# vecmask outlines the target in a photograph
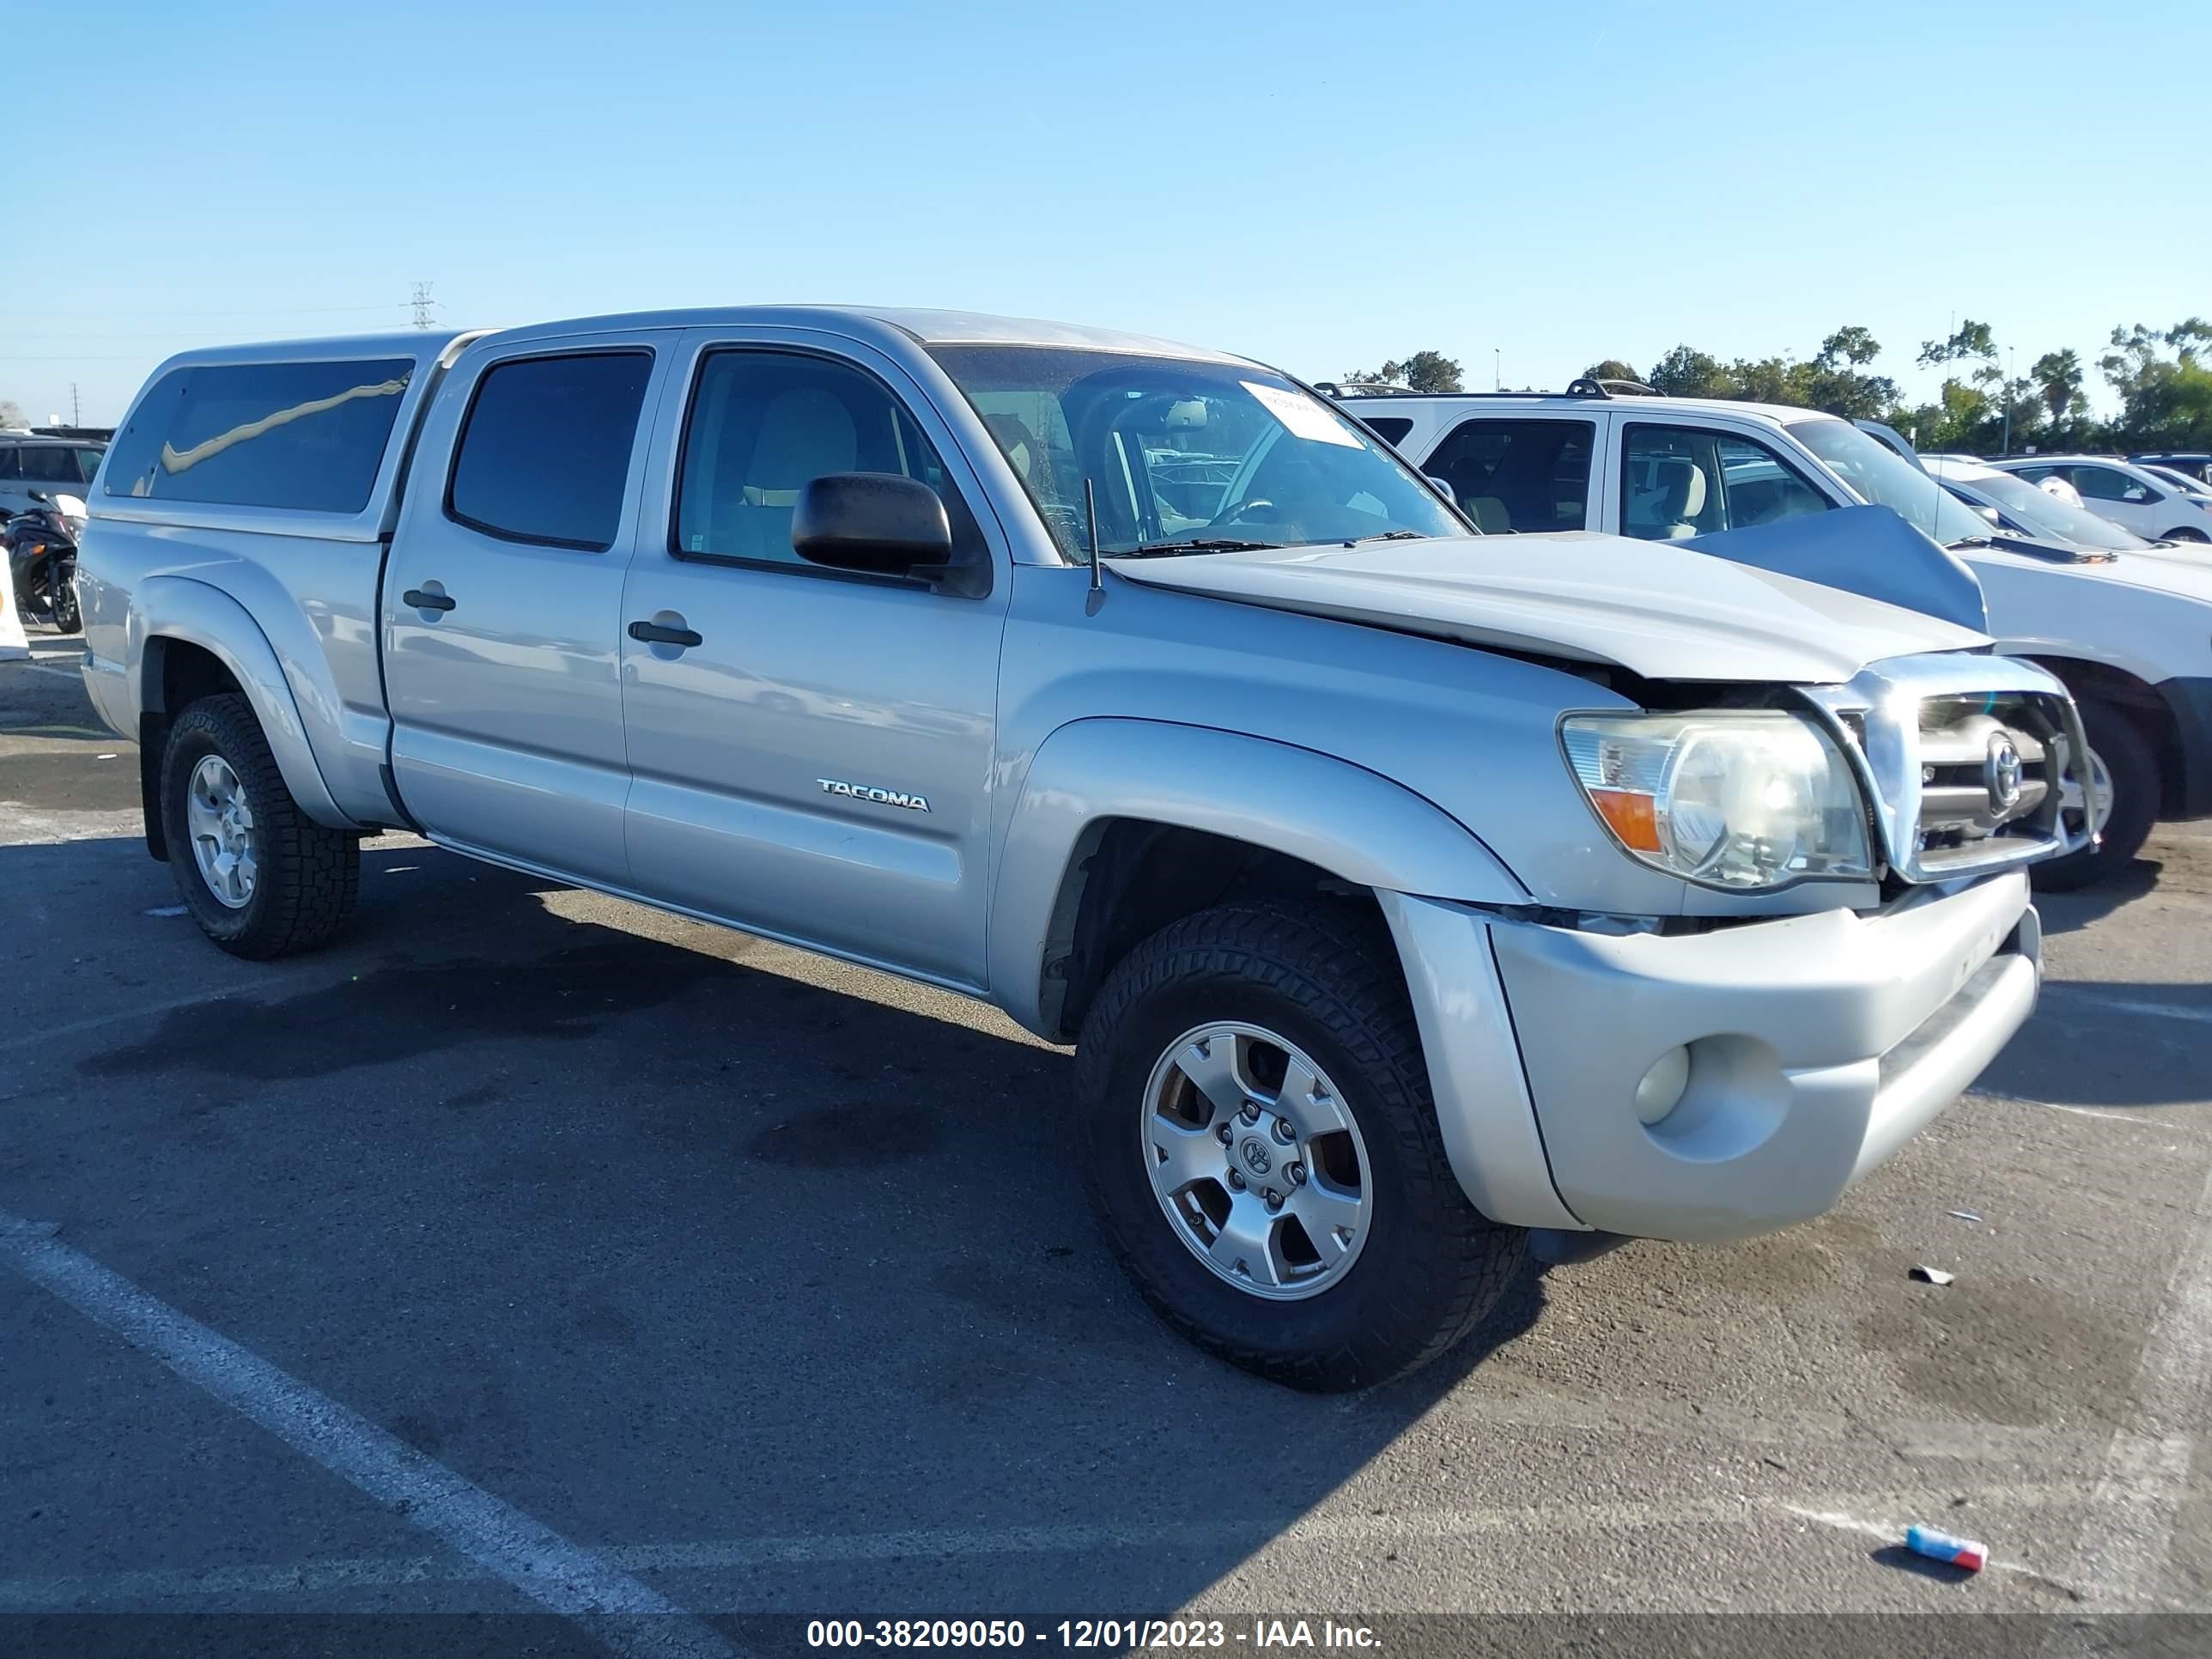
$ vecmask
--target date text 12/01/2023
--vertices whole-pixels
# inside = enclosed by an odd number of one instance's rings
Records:
[[[805,1635],[810,1648],[991,1649],[1054,1643],[1069,1650],[1146,1650],[1218,1649],[1238,1645],[1260,1649],[1372,1649],[1379,1645],[1374,1632],[1364,1625],[1340,1625],[1331,1620],[1257,1620],[1243,1627],[1218,1620],[1073,1619],[1032,1630],[1021,1620],[810,1620]]]

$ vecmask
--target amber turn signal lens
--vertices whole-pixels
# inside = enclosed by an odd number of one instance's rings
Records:
[[[1656,819],[1655,798],[1644,793],[1593,787],[1588,793],[1592,802],[1612,830],[1626,847],[1637,851],[1656,853],[1662,850]]]

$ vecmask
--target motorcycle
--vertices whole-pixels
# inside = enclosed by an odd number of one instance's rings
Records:
[[[84,501],[71,495],[31,491],[32,507],[7,519],[0,532],[0,545],[4,545],[18,607],[24,617],[46,622],[65,634],[77,633],[82,622],[74,581],[79,543],[87,518]]]

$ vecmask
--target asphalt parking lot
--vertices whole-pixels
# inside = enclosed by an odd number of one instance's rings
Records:
[[[2045,902],[2050,986],[2031,1026],[1963,1102],[1820,1223],[1729,1249],[1640,1244],[1532,1279],[1466,1352],[1403,1384],[1349,1399],[1300,1397],[1211,1363],[1154,1322],[1097,1243],[1059,1109],[1070,1060],[957,999],[610,900],[474,866],[404,836],[368,845],[358,921],[334,949],[273,966],[238,963],[204,943],[137,836],[136,755],[94,726],[64,641],[33,635],[38,660],[0,669],[0,1613],[453,1613],[529,1611],[532,1599],[450,1540],[460,1522],[271,1425],[253,1392],[276,1379],[398,1443],[423,1492],[481,1493],[592,1570],[727,1631],[731,1618],[1509,1613],[1985,1611],[2053,1615],[2212,1607],[2212,824],[2165,829],[2121,884]],[[1996,1565],[1966,1579],[1894,1547],[1914,1520],[1986,1540]],[[131,1308],[221,1340],[227,1374],[179,1372]],[[67,1261],[78,1304],[30,1268]],[[1907,1277],[1917,1262],[1956,1273],[1944,1288]]]

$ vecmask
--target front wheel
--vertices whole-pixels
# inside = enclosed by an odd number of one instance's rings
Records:
[[[76,587],[73,565],[58,569],[52,575],[52,610],[54,626],[63,634],[76,634],[81,630],[82,618]]]
[[[1111,973],[1084,1024],[1077,1069],[1085,1172],[1109,1244],[1146,1298],[1171,1326],[1209,1352],[1272,1380],[1316,1391],[1364,1388],[1410,1370],[1446,1352],[1493,1308],[1527,1260],[1525,1231],[1488,1222],[1465,1198],[1443,1151],[1426,1069],[1396,957],[1377,917],[1344,902],[1279,902],[1221,907],[1176,922],[1139,946]]]
[[[2209,536],[2205,531],[2193,526],[2179,526],[2167,532],[2162,539],[2177,542],[2203,544],[2212,540],[2212,536]]]
[[[2094,698],[2081,698],[2076,702],[2088,744],[2091,775],[2099,799],[2094,824],[2102,836],[2099,845],[2032,867],[2033,884],[2042,891],[2070,891],[2094,884],[2120,872],[2135,858],[2157,819],[2161,800],[2161,783],[2155,753],[2136,723],[2121,708]],[[2086,819],[2082,792],[2069,787],[2062,799],[2062,813],[2069,833],[2079,833]]]

